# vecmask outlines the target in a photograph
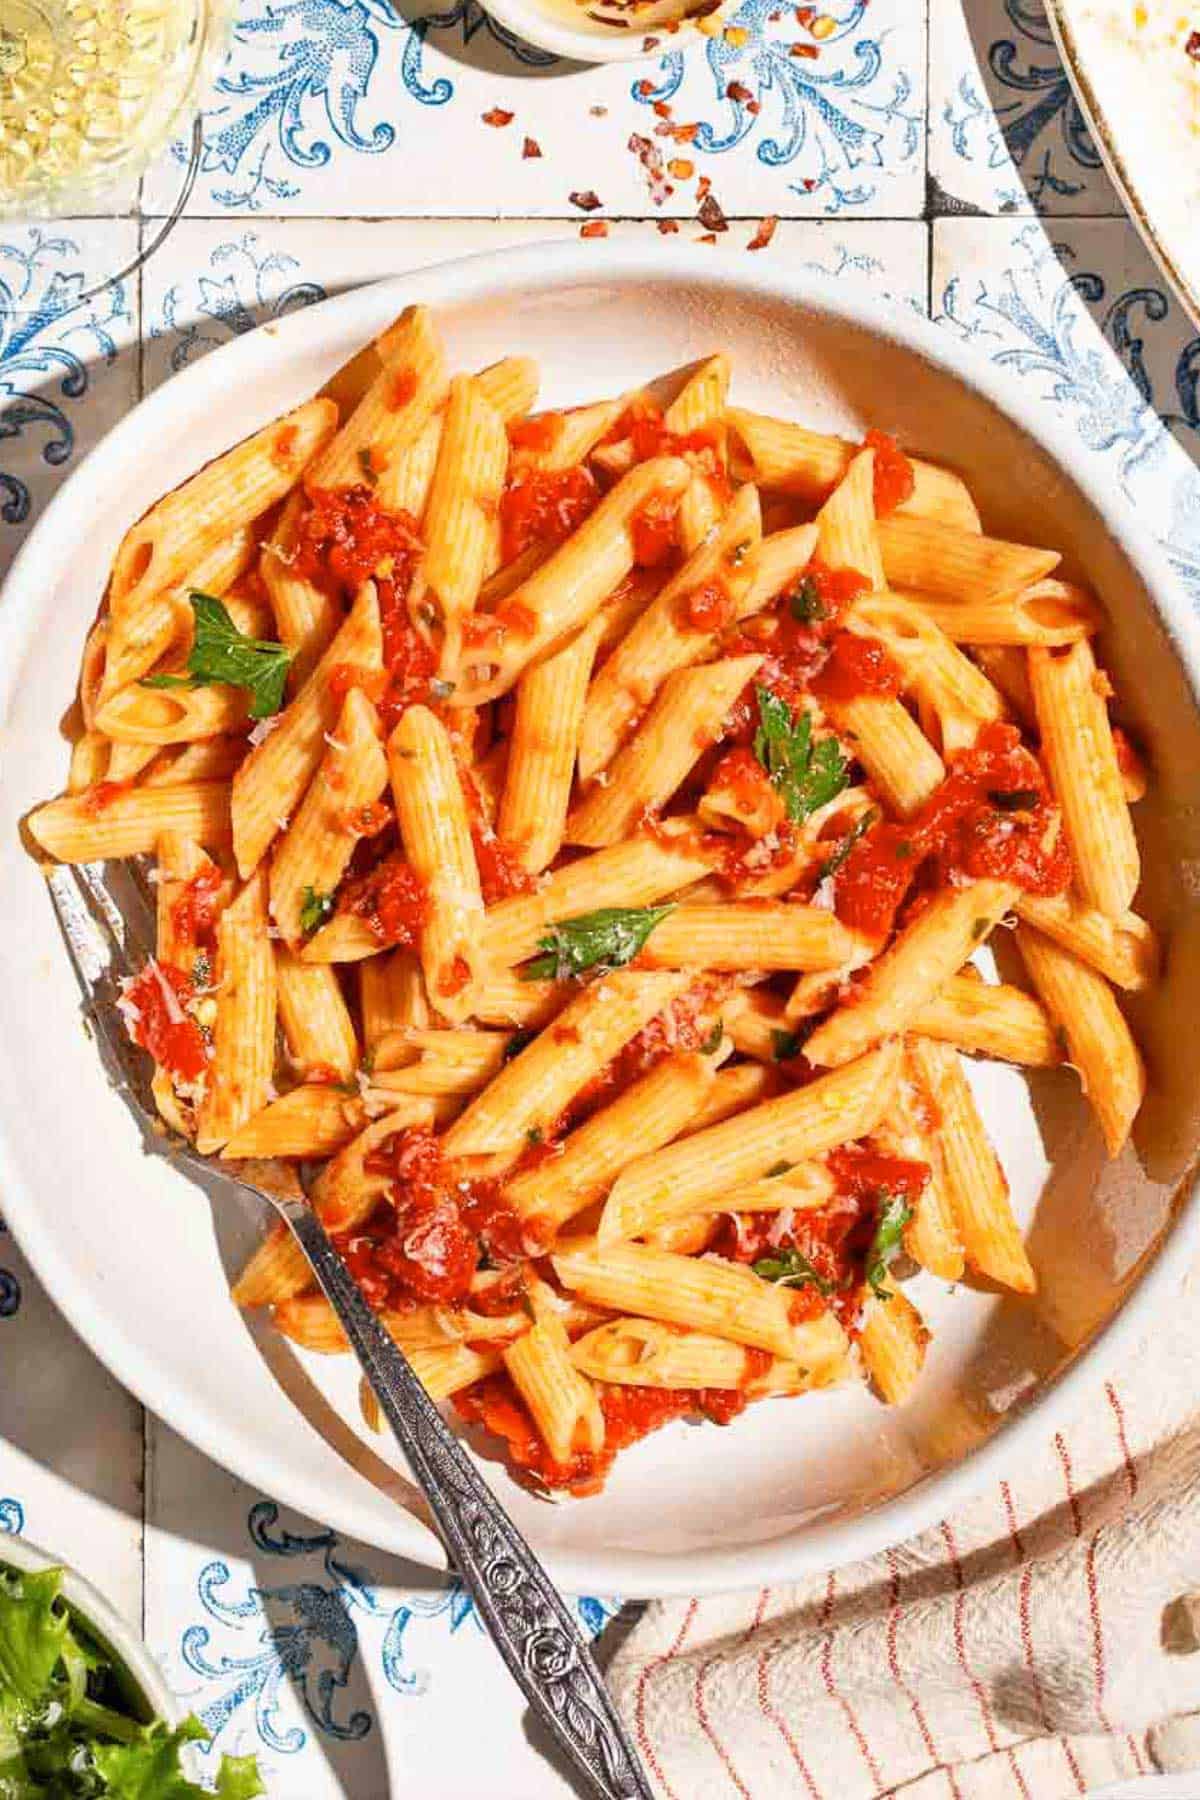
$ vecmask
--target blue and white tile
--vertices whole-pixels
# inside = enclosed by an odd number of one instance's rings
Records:
[[[144,378],[148,390],[214,348],[263,322],[357,285],[450,258],[525,243],[576,239],[579,225],[566,220],[492,221],[338,221],[264,220],[252,222],[225,219],[183,221],[144,274],[145,335]],[[919,222],[843,220],[781,222],[768,246],[748,259],[748,269],[764,263],[823,271],[924,310],[927,279],[927,231]],[[692,228],[664,238],[651,221],[614,221],[609,236],[590,245],[600,264],[608,242],[638,240],[670,256],[672,245],[697,235]],[[741,221],[719,236],[712,253],[719,257],[745,256],[754,227]]]
[[[0,1512],[0,1533],[22,1532],[49,1553],[75,1565],[136,1625],[142,1615],[142,1409],[85,1348],[47,1297],[0,1220]]]
[[[64,220],[51,225],[0,224],[0,577],[6,571],[35,517],[82,455],[127,411],[136,398],[136,286],[128,279],[88,299],[88,290],[109,271],[136,256],[138,226],[132,221]]]
[[[195,1709],[212,1734],[212,1752],[257,1753],[270,1791],[315,1800],[385,1800],[402,1793],[456,1800],[566,1800],[571,1791],[526,1739],[520,1695],[508,1680],[462,1588],[285,1511],[218,1469],[163,1426],[153,1425],[148,1460],[146,1557],[147,1637],[181,1700]],[[614,1615],[615,1601],[591,1597],[574,1602],[582,1626],[593,1635]]]
[[[1082,455],[1093,456],[1117,479],[1136,512],[1158,535],[1198,610],[1200,596],[1200,339],[1130,225],[1122,220],[1055,221],[1048,239],[1039,222],[995,219],[943,219],[934,225],[933,286],[935,316],[1013,377],[1054,402],[1074,426]]]
[[[684,54],[669,52],[630,64],[589,67],[558,61],[513,38],[471,0],[411,20],[384,0],[243,0],[232,53],[206,110],[204,162],[191,213],[552,217],[572,214],[571,192],[595,192],[608,216],[693,213],[698,176],[705,173],[729,216],[920,215],[924,194],[925,0],[824,0],[820,11],[832,26],[818,41],[779,0],[740,0],[720,32]],[[177,177],[171,159],[163,159],[144,189],[150,210],[164,211]],[[695,176],[650,178],[645,163],[676,157],[692,162]],[[675,124],[697,126],[693,144],[677,144],[665,133],[664,105]],[[496,108],[513,113],[512,123],[498,129],[483,121]],[[526,137],[535,140],[541,155],[523,156]]]
[[[929,153],[933,205],[940,211],[1029,212],[1076,215],[1120,214],[1120,203],[1089,134],[1058,55],[1041,0],[975,0],[965,9],[961,0],[930,0]]]

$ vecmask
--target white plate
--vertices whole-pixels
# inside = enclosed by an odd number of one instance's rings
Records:
[[[1195,322],[1200,322],[1200,57],[1190,57],[1185,46],[1200,26],[1196,8],[1152,0],[1047,0],[1047,13],[1069,77],[1093,139],[1131,217]]]
[[[310,391],[410,300],[436,306],[455,362],[471,368],[516,350],[538,355],[549,405],[608,395],[723,344],[732,354],[739,400],[854,433],[873,422],[966,473],[994,530],[1060,546],[1089,576],[1113,615],[1104,649],[1156,773],[1155,795],[1139,809],[1149,873],[1143,907],[1174,936],[1166,984],[1136,1007],[1156,1083],[1139,1131],[1149,1174],[1129,1155],[1109,1168],[1070,1072],[1025,1081],[997,1066],[973,1070],[1042,1279],[1035,1303],[917,1281],[911,1289],[936,1330],[928,1368],[912,1405],[889,1413],[860,1389],[756,1406],[726,1430],[675,1424],[622,1456],[602,1497],[551,1506],[521,1491],[491,1462],[487,1473],[566,1587],[638,1594],[695,1592],[777,1579],[859,1556],[911,1533],[1020,1456],[1023,1436],[1044,1433],[1096,1370],[1164,1303],[1190,1251],[1192,1201],[1170,1231],[1171,1201],[1200,1143],[1200,1034],[1195,1028],[1200,942],[1191,874],[1200,867],[1198,661],[1186,609],[1161,558],[1116,494],[1091,473],[1069,474],[1073,445],[1052,416],[932,327],[824,281],[726,270],[704,254],[592,245],[544,245],[450,264],[349,294],[238,339],[171,381],[118,426],[72,477],[14,567],[0,611],[0,716],[7,716],[0,842],[12,847],[21,815],[62,786],[68,755],[55,727],[73,691],[80,646],[121,530],[167,487]],[[389,1445],[360,1427],[350,1360],[307,1357],[245,1323],[227,1299],[226,1280],[255,1234],[255,1221],[211,1213],[206,1197],[141,1148],[80,1027],[74,987],[36,866],[10,853],[0,887],[0,1186],[9,1222],[46,1287],[95,1352],[150,1406],[206,1451],[270,1494],[365,1540],[433,1564],[442,1559]]]

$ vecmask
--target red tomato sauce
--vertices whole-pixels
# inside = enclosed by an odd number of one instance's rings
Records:
[[[173,904],[171,911],[172,930],[179,939],[199,947],[210,947],[213,941],[217,916],[217,902],[223,882],[221,872],[216,866],[210,864],[200,869],[187,882]]]
[[[433,1133],[415,1127],[388,1140],[366,1159],[367,1171],[392,1177],[386,1204],[365,1228],[336,1234],[334,1242],[373,1307],[404,1310],[417,1302],[450,1303],[466,1300],[472,1279],[484,1256],[491,1263],[510,1263],[524,1255],[520,1219],[503,1203],[499,1182],[456,1179],[444,1161]]]
[[[459,777],[466,804],[484,904],[490,906],[514,894],[533,891],[537,884],[536,877],[524,869],[512,847],[496,833],[487,817],[474,780],[470,772],[459,766]]]
[[[724,503],[731,492],[723,461],[721,431],[716,425],[703,426],[689,433],[674,433],[667,428],[662,410],[649,399],[638,399],[626,408],[604,441],[608,443],[630,440],[636,462],[667,455],[685,457],[706,479],[716,499]]]
[[[1049,844],[1054,812],[1042,768],[1034,755],[1022,745],[1017,727],[997,722],[983,728],[975,746],[952,756],[948,775],[918,814],[908,822],[876,824],[855,846],[835,878],[835,910],[843,923],[873,936],[889,930],[899,907],[922,866],[931,862],[934,880],[942,885],[957,875],[1010,880],[1027,892],[1046,896],[1064,891],[1071,879],[1070,855],[1061,833]]]
[[[207,1068],[209,1050],[199,1026],[187,1009],[195,995],[188,977],[179,968],[152,959],[123,991],[121,1009],[129,1036],[171,1075],[187,1083],[197,1080]]]
[[[83,811],[92,816],[98,816],[123,795],[131,790],[133,781],[103,781],[87,788],[81,796]]]
[[[339,891],[337,910],[363,918],[381,945],[410,948],[417,944],[428,913],[428,898],[422,882],[399,851],[390,853],[363,874],[345,881]]]
[[[519,469],[500,499],[501,547],[502,560],[507,564],[535,542],[552,547],[562,542],[590,515],[599,500],[599,491],[592,475],[583,465],[560,471]]]
[[[895,439],[882,431],[872,428],[865,435],[862,446],[875,452],[873,483],[875,512],[877,517],[886,517],[911,498],[915,488],[915,477],[911,461],[900,449]]]
[[[679,616],[686,629],[704,632],[714,632],[722,629],[732,621],[735,605],[735,599],[720,581],[710,581],[682,596],[679,603]]]
[[[910,1206],[919,1197],[929,1178],[930,1168],[924,1161],[896,1157],[880,1153],[865,1145],[848,1144],[832,1150],[827,1157],[827,1166],[837,1186],[838,1196],[858,1201],[873,1200],[882,1192],[902,1196]]]
[[[848,701],[863,695],[891,696],[898,693],[902,685],[902,671],[878,641],[847,631],[838,631],[831,641],[828,658],[812,680],[810,689],[822,699]]]
[[[748,1397],[739,1390],[709,1389],[688,1390],[597,1383],[605,1425],[605,1442],[600,1452],[577,1451],[566,1464],[553,1459],[509,1377],[498,1374],[454,1397],[455,1410],[468,1422],[477,1423],[504,1441],[510,1462],[545,1488],[566,1488],[581,1496],[598,1492],[618,1452],[676,1418],[698,1413],[724,1424],[746,1407]],[[751,1352],[747,1352],[748,1369],[758,1369]]]
[[[748,745],[760,720],[753,688],[760,685],[795,709],[828,658],[830,642],[840,635],[838,621],[853,601],[871,585],[854,569],[832,568],[813,560],[792,587],[785,591],[767,612],[749,618],[734,631],[722,646],[724,655],[761,653],[764,660],[732,710],[732,736]]]
[[[748,814],[754,812],[765,803],[770,804],[777,798],[767,773],[748,747],[739,746],[723,754],[713,770],[710,786],[728,792],[740,810]]]
[[[562,427],[563,414],[552,411],[511,421],[506,429],[510,444],[515,451],[524,449],[534,452],[547,452],[553,449],[558,440]]]
[[[675,1051],[696,1051],[711,1032],[711,1021],[705,1017],[733,983],[718,976],[701,977],[688,991],[674,1000],[628,1041],[618,1053],[576,1096],[570,1108],[572,1122],[577,1122],[578,1116],[613,1098]]]
[[[366,483],[347,488],[329,489],[316,488],[309,491],[310,506],[300,523],[293,566],[297,573],[325,589],[350,599],[367,578],[381,574],[406,594],[421,547],[415,520],[403,511],[392,512],[380,506]]]
[[[660,497],[651,499],[633,518],[630,525],[634,563],[640,567],[657,567],[663,565],[674,556],[676,549],[676,520],[679,504],[679,497]]]

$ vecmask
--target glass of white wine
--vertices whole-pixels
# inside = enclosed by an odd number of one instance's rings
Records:
[[[139,175],[173,137],[190,132],[203,92],[226,45],[231,16],[229,0],[0,0],[0,218],[28,220],[104,211],[105,200]],[[194,131],[193,161],[200,145]]]

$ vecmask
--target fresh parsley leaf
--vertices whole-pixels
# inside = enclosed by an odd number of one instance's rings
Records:
[[[847,786],[849,765],[835,736],[813,744],[811,717],[801,709],[798,719],[787,703],[757,683],[755,689],[760,721],[753,742],[754,755],[784,800],[789,821],[799,823],[831,800]]]
[[[773,1028],[771,1032],[772,1050],[772,1060],[776,1062],[785,1062],[799,1054],[801,1047],[801,1039],[797,1033],[781,1029]]]
[[[752,1264],[753,1272],[761,1278],[777,1285],[794,1286],[812,1286],[825,1298],[835,1291],[834,1283],[822,1277],[808,1258],[795,1247],[779,1250],[774,1256],[757,1260]]]
[[[790,608],[793,618],[799,623],[812,623],[827,618],[827,611],[822,602],[818,582],[811,576],[804,576],[790,596]]]
[[[1012,812],[1033,810],[1039,804],[1040,794],[1036,789],[996,790],[988,790],[988,798],[992,805],[1002,812]]]
[[[706,1055],[714,1054],[720,1045],[724,1034],[724,1025],[723,1018],[718,1017],[711,1031],[699,1047],[701,1052]]]
[[[334,895],[330,893],[320,893],[309,884],[303,890],[300,917],[301,929],[306,936],[312,934],[327,920],[334,908]]]
[[[787,1160],[779,1160],[770,1166],[765,1172],[764,1180],[778,1177],[788,1172],[797,1165]]]
[[[191,601],[194,617],[194,637],[185,675],[162,674],[143,678],[143,685],[154,688],[223,684],[246,689],[251,695],[250,716],[259,720],[280,711],[292,652],[279,643],[251,638],[238,631],[222,600],[193,590]]]
[[[586,971],[601,975],[626,965],[640,952],[655,927],[674,910],[673,904],[638,909],[606,908],[560,921],[536,942],[542,954],[525,965],[523,980],[580,978]]]
[[[371,448],[363,446],[358,450],[358,461],[360,469],[366,480],[372,485],[376,485],[379,478],[378,473],[375,468]]]
[[[880,1203],[875,1230],[867,1252],[865,1267],[866,1279],[876,1297],[884,1301],[890,1297],[890,1291],[884,1284],[888,1268],[901,1247],[903,1231],[912,1218],[912,1210],[901,1194],[893,1194],[884,1188],[880,1195]]]
[[[536,1147],[544,1144],[544,1132],[541,1127],[533,1126],[526,1130],[525,1135],[527,1144],[531,1147]]]
[[[846,835],[840,840],[832,854],[820,867],[819,876],[821,880],[833,875],[844,865],[856,844],[878,820],[880,815],[876,809],[868,809],[859,817]]]

